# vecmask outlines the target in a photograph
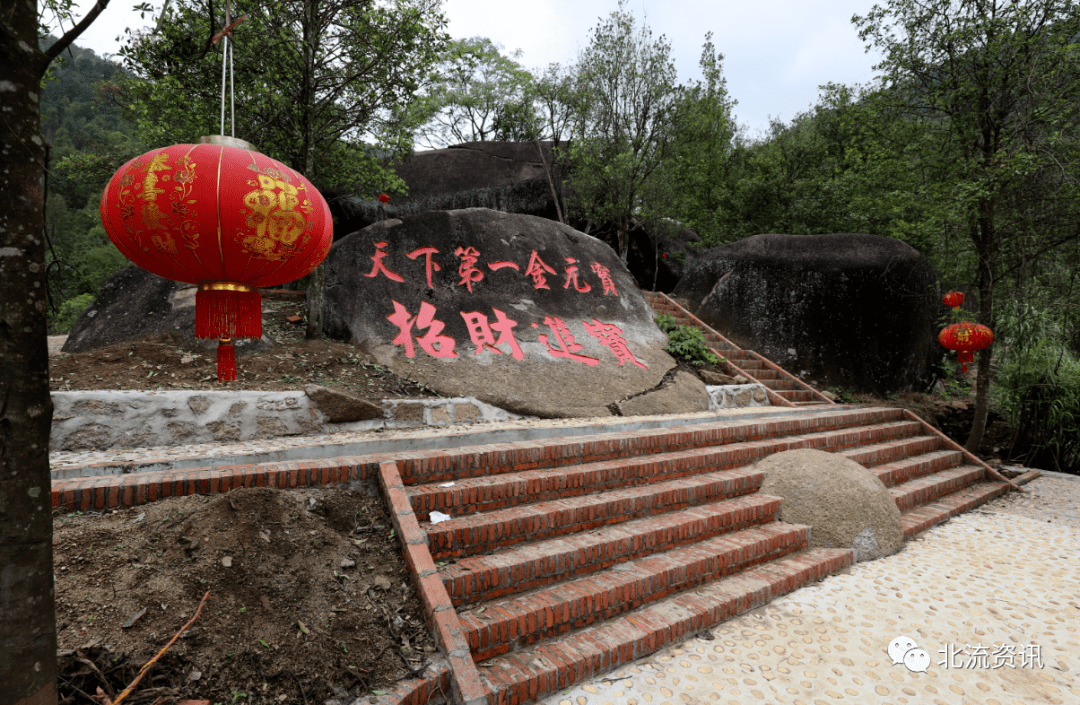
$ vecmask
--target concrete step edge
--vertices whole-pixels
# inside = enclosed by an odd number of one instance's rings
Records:
[[[655,602],[665,597],[782,557],[807,546],[810,533],[808,526],[775,523],[709,539],[625,563],[597,574],[579,577],[504,599],[490,601],[473,610],[458,613],[475,659],[481,660],[508,652],[512,645],[519,647],[614,617],[636,607]]]
[[[677,595],[606,622],[481,664],[481,676],[490,691],[489,704],[518,705],[572,685],[654,652],[675,641],[718,624],[851,564],[851,550],[814,549],[776,560],[766,566],[715,581],[701,588]]]

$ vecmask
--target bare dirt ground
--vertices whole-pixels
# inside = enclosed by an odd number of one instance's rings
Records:
[[[54,516],[57,625],[60,651],[62,703],[86,703],[99,686],[113,698],[136,676],[140,668],[191,618],[204,593],[211,593],[200,617],[152,669],[126,703],[154,703],[194,697],[228,705],[343,702],[384,689],[424,667],[435,651],[381,499],[370,489],[314,489],[287,491],[253,487],[211,497],[188,496],[102,514],[68,513]]]
[[[237,380],[221,385],[217,380],[215,352],[190,350],[178,337],[160,336],[79,353],[58,355],[50,359],[51,391],[106,389],[113,390],[239,390],[284,391],[303,389],[306,384],[317,384],[373,401],[389,398],[436,396],[434,392],[409,380],[398,377],[366,356],[354,346],[330,340],[304,340],[304,324],[288,322],[287,317],[304,315],[304,303],[265,301],[263,318],[264,334],[275,343],[266,351],[237,355]]]

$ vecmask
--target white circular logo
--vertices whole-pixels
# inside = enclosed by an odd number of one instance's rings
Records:
[[[917,647],[917,643],[910,637],[901,635],[897,637],[889,644],[888,651],[894,665],[904,663],[904,655],[910,650]]]

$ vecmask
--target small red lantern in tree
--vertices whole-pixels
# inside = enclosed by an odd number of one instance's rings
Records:
[[[383,205],[384,206],[389,203],[390,199],[390,198],[386,193],[382,193],[379,197],[379,199],[378,199]]]
[[[990,329],[982,325],[965,321],[960,323],[952,324],[940,332],[939,341],[943,346],[958,353],[957,359],[962,365],[962,372],[967,373],[967,363],[974,361],[973,353],[986,347],[993,342],[993,334]]]
[[[964,298],[964,294],[961,292],[953,290],[944,295],[943,300],[944,303],[951,308],[957,308],[963,304]]]
[[[234,339],[262,337],[260,288],[294,281],[315,269],[328,253],[332,240],[332,220],[326,201],[305,177],[284,165],[261,154],[243,140],[219,136],[202,138],[199,144],[181,144],[151,151],[121,166],[107,186],[101,200],[101,218],[107,234],[120,251],[135,264],[162,277],[199,285],[196,297],[196,337],[218,339],[218,374],[220,382],[235,380]]]

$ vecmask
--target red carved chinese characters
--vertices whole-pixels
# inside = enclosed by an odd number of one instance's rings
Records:
[[[458,285],[466,285],[469,292],[472,293],[472,283],[481,281],[484,276],[482,271],[474,266],[479,257],[479,252],[471,246],[466,248],[458,247],[454,254],[463,260],[458,271],[462,278]]]
[[[516,271],[520,271],[518,266],[515,262],[509,261],[501,261],[499,262],[494,262],[488,263],[488,267],[493,271],[496,271],[503,268],[512,268]]]
[[[373,278],[381,272],[390,279],[397,282],[404,282],[404,279],[399,275],[389,270],[382,261],[388,254],[382,250],[388,244],[386,241],[373,243],[376,248],[376,253],[371,258],[374,263],[371,272],[363,276]]]
[[[598,275],[603,285],[604,289],[603,294],[607,295],[609,291],[614,295],[618,296],[613,283],[611,279],[609,269],[598,262],[593,262],[591,267],[592,271]]]
[[[618,358],[620,367],[629,361],[644,369],[649,369],[646,365],[637,360],[629,349],[626,341],[622,336],[622,330],[614,324],[605,324],[594,318],[592,324],[583,321],[586,330],[589,334],[598,339],[601,344],[609,348],[614,355]]]
[[[440,252],[434,247],[421,247],[406,255],[411,259],[415,259],[422,254],[425,256],[425,263],[428,288],[433,288],[432,281],[432,270],[437,271],[441,271],[440,266],[431,260],[431,255]]]
[[[561,349],[556,349],[549,345],[547,334],[541,334],[537,337],[548,349],[549,353],[554,357],[562,357],[580,362],[592,367],[597,365],[599,361],[597,359],[575,354],[584,347],[575,341],[574,337],[561,319],[557,317],[545,316],[544,323],[551,329],[553,336],[559,343]],[[534,322],[531,327],[539,327]]]
[[[478,355],[485,347],[498,355],[503,353],[496,346],[506,344],[510,346],[512,357],[519,361],[523,360],[524,356],[519,344],[513,334],[512,329],[518,323],[507,318],[504,312],[498,309],[492,309],[497,319],[494,324],[489,324],[487,316],[478,312],[460,312],[466,323],[472,343],[476,346],[474,355]],[[498,340],[494,339],[493,330],[500,333]]]
[[[421,302],[418,316],[412,317],[404,306],[396,301],[392,301],[395,311],[385,318],[399,328],[399,333],[391,342],[395,345],[404,345],[406,357],[413,358],[415,354],[412,337],[412,330],[414,323],[418,329],[429,329],[425,335],[416,339],[424,351],[433,357],[458,357],[454,351],[455,341],[451,336],[439,335],[445,326],[443,322],[433,319],[437,309],[429,303]]]
[[[546,283],[546,273],[553,275],[557,273],[539,258],[536,251],[533,249],[525,274],[533,277],[534,285],[534,289],[549,289]]]
[[[582,293],[588,293],[591,289],[591,285],[585,283],[583,287],[579,284],[577,276],[578,266],[576,266],[576,259],[567,256],[565,260],[570,266],[565,269],[567,277],[564,285],[564,289],[569,287],[572,281],[576,290]]]

